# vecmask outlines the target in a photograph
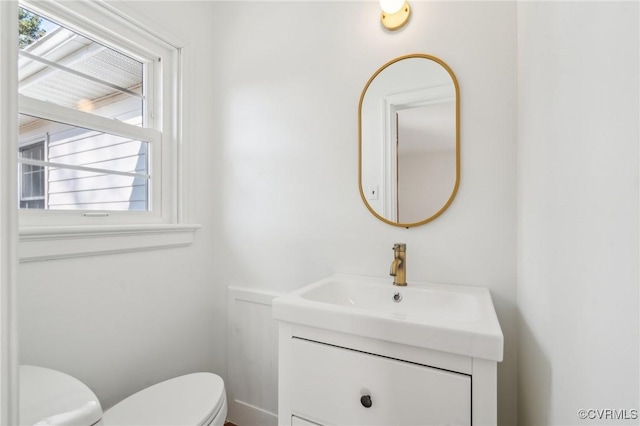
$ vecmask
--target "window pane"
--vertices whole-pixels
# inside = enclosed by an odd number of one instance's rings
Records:
[[[23,209],[43,209],[44,207],[44,200],[42,199],[40,200],[21,200],[20,203],[20,208]]]
[[[46,205],[35,207],[27,206],[22,208],[74,209],[89,210],[148,210],[149,206],[148,146],[147,142],[100,132],[38,118],[21,115],[20,138],[28,140],[43,134],[49,135],[46,148],[39,154],[24,150],[22,154],[23,200],[28,198],[40,191],[41,197],[48,199]],[[26,185],[30,185],[29,192],[25,192]]]
[[[42,198],[44,195],[44,167],[24,164],[22,168],[22,188],[21,195],[22,199]]]
[[[22,164],[20,168],[20,182],[21,186],[20,191],[20,202],[21,208],[41,208],[37,206],[44,205],[44,167],[35,165],[26,164]],[[44,160],[44,141],[43,141],[19,148],[20,158],[34,160]]]
[[[125,55],[21,8],[20,23],[19,91],[23,95],[102,116],[117,119],[139,126],[143,126],[143,78],[144,64]]]

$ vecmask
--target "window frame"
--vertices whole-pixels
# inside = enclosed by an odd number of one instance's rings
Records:
[[[183,223],[180,194],[180,178],[182,75],[182,46],[178,43],[170,41],[161,32],[155,31],[127,16],[118,9],[105,3],[87,0],[69,2],[62,0],[20,0],[18,5],[107,46],[146,63],[142,84],[154,86],[144,87],[145,99],[144,109],[148,127],[138,127],[132,132],[129,125],[111,119],[64,107],[52,108],[50,104],[18,94],[19,112],[126,137],[137,134],[142,141],[149,142],[149,171],[152,180],[149,201],[152,211],[47,210],[21,209],[19,213],[20,223],[20,257],[22,262],[189,245],[193,242],[195,232],[199,225]],[[74,244],[59,244],[61,239]]]

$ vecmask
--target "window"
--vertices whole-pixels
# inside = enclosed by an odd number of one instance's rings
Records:
[[[176,223],[177,199],[171,188],[175,187],[176,166],[162,151],[175,152],[177,133],[178,49],[96,2],[24,2],[20,3],[19,23],[20,35],[18,66],[19,82],[19,184],[21,224],[39,226],[109,224]]]
[[[104,2],[88,1],[38,1],[24,0],[19,3],[18,107],[18,174],[21,241],[36,240],[42,236],[60,239],[72,232],[76,242],[80,233],[102,237],[126,226],[126,234],[155,232],[166,236],[169,229],[175,235],[183,229],[193,233],[197,226],[179,224],[179,188],[178,173],[180,113],[180,49],[152,30],[130,19],[115,7]],[[173,238],[174,245],[185,245],[186,238]],[[126,250],[136,249],[136,244],[127,244]],[[113,244],[103,251],[117,251]],[[86,249],[78,246],[77,253]]]

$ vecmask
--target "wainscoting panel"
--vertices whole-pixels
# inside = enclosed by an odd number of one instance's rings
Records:
[[[227,388],[229,409],[228,420],[239,426],[277,426],[278,364],[278,324],[272,317],[272,300],[281,294],[241,287],[228,287],[228,355]]]

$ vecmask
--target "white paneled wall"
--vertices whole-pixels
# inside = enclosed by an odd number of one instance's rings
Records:
[[[268,426],[277,424],[278,329],[277,323],[272,317],[272,300],[280,294],[238,287],[230,287],[228,291],[228,348],[227,387],[229,411],[228,417],[233,423],[245,426]]]

